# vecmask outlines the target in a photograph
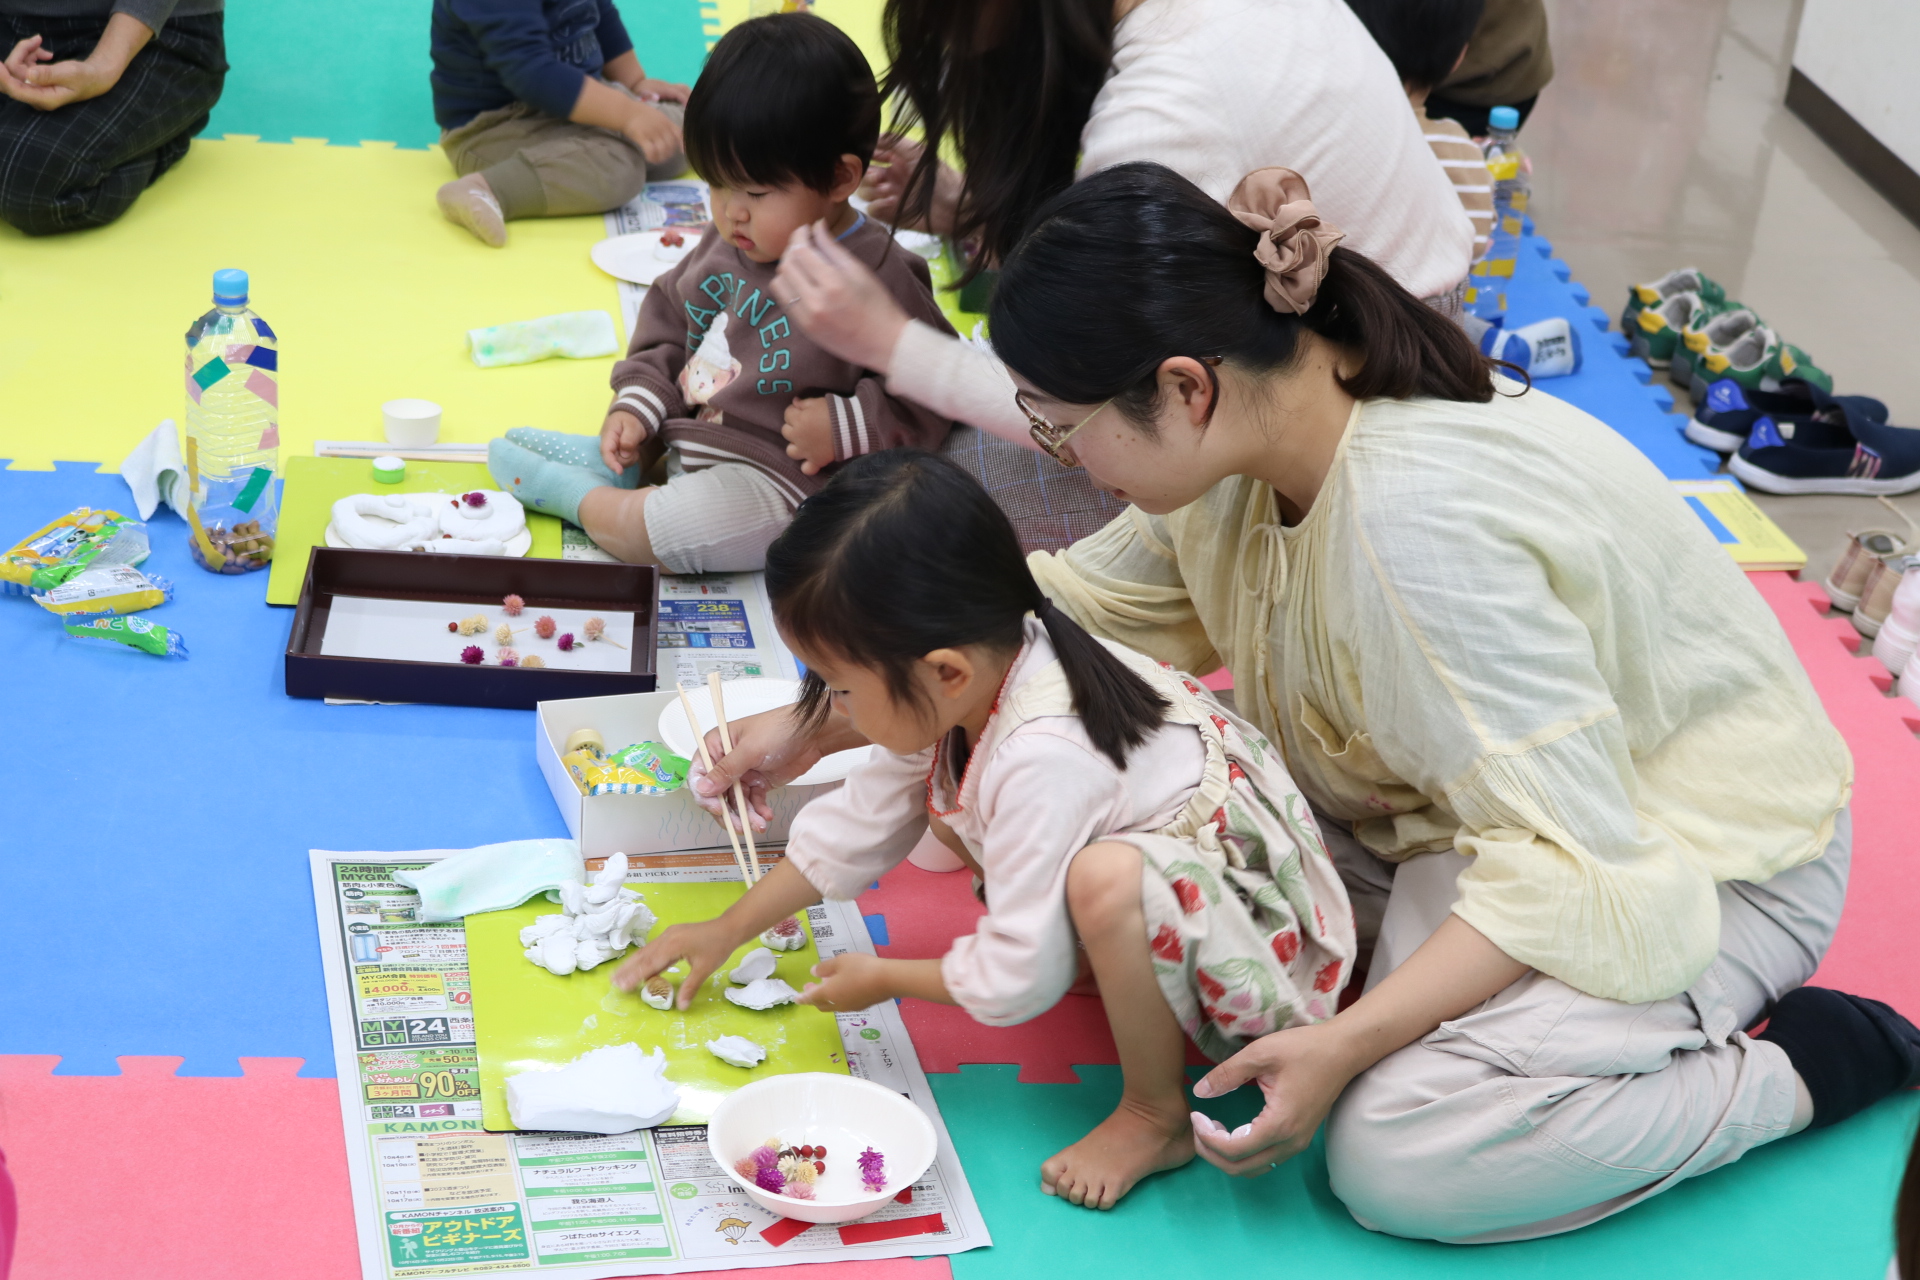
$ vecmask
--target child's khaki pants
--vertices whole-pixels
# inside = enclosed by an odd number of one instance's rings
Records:
[[[482,171],[506,219],[598,213],[621,207],[638,195],[645,183],[678,176],[686,170],[685,156],[678,153],[657,164],[649,164],[639,148],[620,133],[551,117],[522,102],[482,113],[461,127],[443,132],[440,145],[460,176]],[[678,125],[684,112],[679,103],[654,103]],[[623,85],[610,86],[627,93]]]

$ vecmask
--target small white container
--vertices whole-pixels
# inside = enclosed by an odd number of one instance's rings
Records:
[[[881,1210],[933,1164],[939,1143],[931,1120],[907,1098],[879,1084],[834,1073],[796,1073],[765,1078],[745,1085],[721,1101],[708,1122],[708,1145],[713,1158],[756,1204],[774,1214],[813,1223],[846,1224]],[[816,1184],[816,1198],[809,1200],[766,1191],[740,1177],[733,1166],[771,1137],[791,1145],[826,1145],[828,1171]],[[887,1182],[879,1192],[868,1192],[861,1183],[856,1156],[869,1146],[884,1156]]]
[[[385,402],[382,406],[385,440],[398,448],[421,448],[437,443],[443,410],[438,404],[422,399],[402,398]]]

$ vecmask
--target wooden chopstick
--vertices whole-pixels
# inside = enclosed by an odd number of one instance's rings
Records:
[[[736,864],[745,885],[750,888],[754,882],[739,839],[735,832],[724,792],[720,798],[723,823],[727,833]],[[704,766],[710,772],[713,767],[709,752],[705,744],[704,733],[700,730],[693,706],[684,687],[677,684],[676,688],[685,714],[696,740],[698,753]]]
[[[749,861],[755,883],[763,874],[754,842],[744,788],[737,779],[734,784],[734,795],[739,813]],[[725,711],[721,677],[717,672],[710,672],[708,678],[709,691],[723,748],[731,755],[733,744]]]

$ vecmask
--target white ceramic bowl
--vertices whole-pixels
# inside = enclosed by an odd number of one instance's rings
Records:
[[[931,1121],[907,1098],[873,1082],[831,1073],[796,1073],[765,1078],[745,1085],[720,1102],[708,1122],[708,1145],[715,1160],[754,1202],[770,1212],[810,1223],[848,1223],[878,1211],[929,1169],[937,1153],[937,1138]],[[828,1148],[827,1171],[816,1184],[816,1198],[807,1200],[766,1191],[740,1177],[733,1166],[771,1137],[790,1145],[824,1145]],[[883,1154],[888,1182],[879,1193],[863,1189],[856,1157],[868,1146]]]
[[[759,713],[790,705],[798,699],[799,682],[767,677],[725,681],[723,687],[723,704],[729,723]],[[703,686],[687,688],[687,697],[700,724],[697,737],[677,697],[661,711],[657,726],[662,740],[676,754],[691,760],[697,758],[698,740],[717,724],[707,688]],[[794,781],[793,785],[822,785],[843,780],[854,766],[868,759],[875,748],[868,746],[838,752],[826,757]]]
[[[384,433],[387,442],[399,448],[421,448],[436,443],[441,426],[442,410],[438,404],[423,399],[402,398],[384,402],[382,406]]]

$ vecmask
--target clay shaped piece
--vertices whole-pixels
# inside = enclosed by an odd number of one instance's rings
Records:
[[[796,951],[804,948],[807,942],[805,931],[796,917],[787,917],[774,925],[760,935],[762,945],[775,951]]]
[[[511,494],[497,491],[478,491],[460,500],[442,499],[438,511],[438,540],[469,544],[496,543],[503,545],[526,529],[525,510]],[[436,545],[432,550],[451,551],[457,548]],[[465,546],[456,549],[473,554],[473,546]],[[477,506],[472,500],[476,497],[483,499]]]
[[[761,946],[747,954],[738,966],[729,973],[729,981],[736,984],[747,985],[772,976],[776,966],[776,958],[773,952]]]
[[[757,980],[744,986],[727,988],[725,995],[728,1000],[742,1007],[755,1010],[763,1010],[793,1002],[799,993],[782,979],[768,977]]]
[[[670,1118],[679,1106],[678,1090],[665,1078],[666,1062],[664,1052],[656,1046],[649,1055],[630,1042],[593,1049],[559,1070],[526,1070],[506,1079],[509,1113],[517,1129],[611,1134],[656,1126]]]
[[[717,1058],[733,1066],[751,1069],[766,1060],[767,1051],[757,1043],[739,1035],[729,1035],[706,1041],[706,1048]]]
[[[340,542],[352,548],[390,550],[413,549],[439,537],[437,499],[432,495],[388,494],[356,494],[339,499],[332,506],[330,526]]]
[[[672,982],[663,975],[655,975],[645,983],[639,994],[644,1002],[655,1009],[665,1011],[671,1008],[675,993],[675,988]]]

